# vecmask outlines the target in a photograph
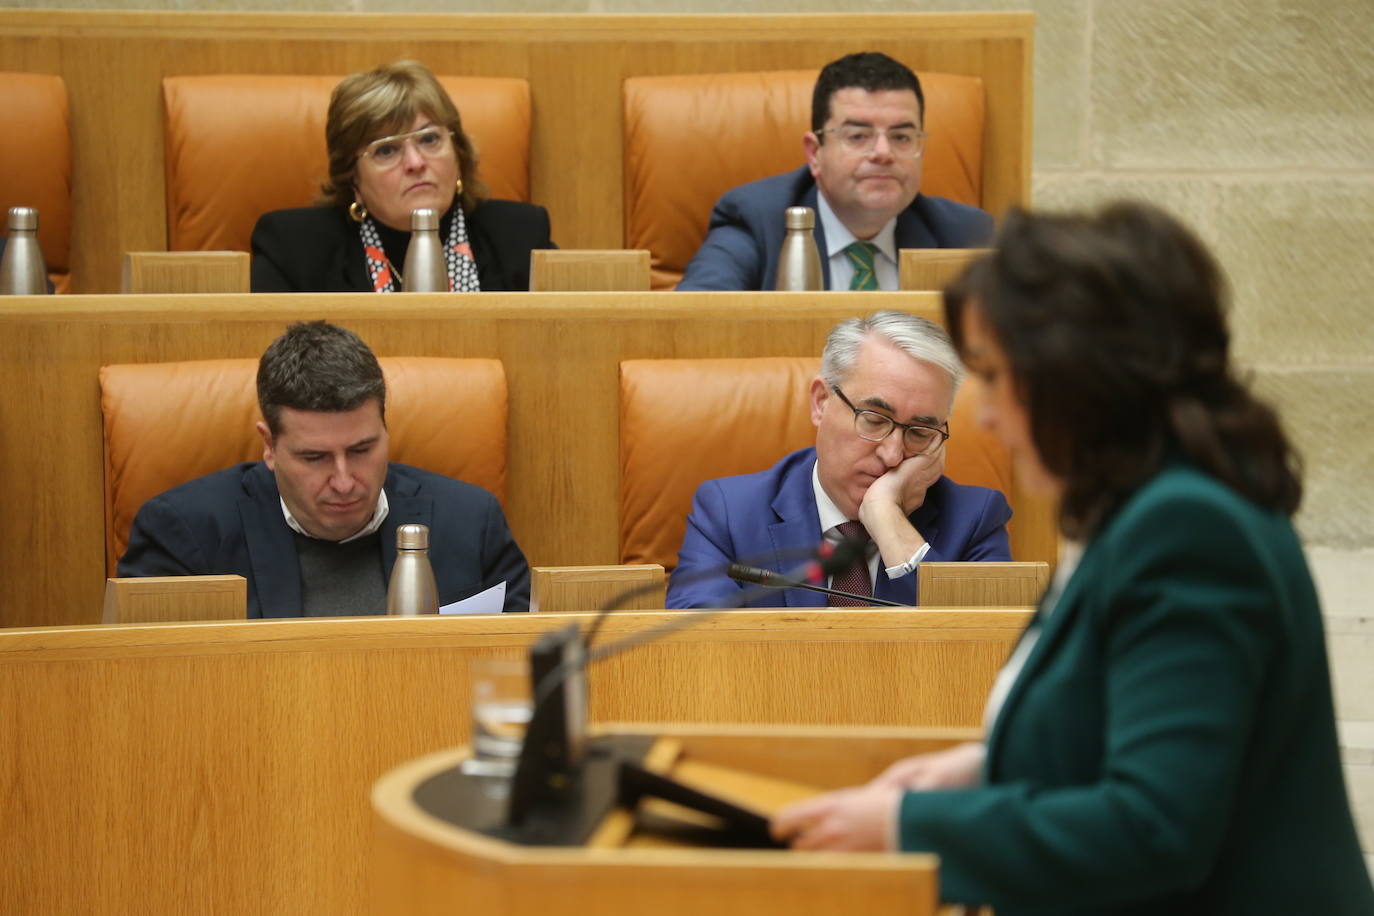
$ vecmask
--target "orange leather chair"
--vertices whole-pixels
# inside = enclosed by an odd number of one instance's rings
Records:
[[[709,479],[764,470],[792,451],[815,444],[815,428],[810,420],[808,387],[820,364],[816,357],[628,360],[620,364],[620,563],[654,563],[674,569],[696,487]],[[965,383],[956,396],[947,446],[946,474],[956,482],[995,488],[1006,494],[1015,512],[1017,501],[1009,452],[976,422],[976,393]],[[1016,517],[1009,526],[1014,560],[1053,560],[1055,556],[1019,555]],[[1053,531],[1026,533],[1055,540]]]
[[[219,75],[164,77],[168,250],[249,250],[252,229],[260,215],[268,211],[312,204],[328,171],[324,129],[329,97],[342,76]],[[495,198],[529,200],[529,159],[531,112],[529,84],[523,79],[438,76],[460,111],[465,132],[473,139],[479,153],[479,173]]]
[[[50,276],[59,292],[70,291],[70,250],[72,159],[68,97],[64,81],[58,76],[24,73],[0,73],[0,117],[7,126],[0,138],[0,213],[7,213],[10,207],[33,207],[39,211],[39,240]]]
[[[628,78],[624,81],[625,230],[626,248],[651,251],[654,289],[672,288],[706,236],[711,208],[726,191],[746,182],[790,171],[804,164],[801,136],[810,129],[811,97],[817,70]],[[922,192],[977,206],[982,202],[984,87],[981,78],[939,73],[919,73],[926,104],[925,127],[930,134],[924,154]]]
[[[137,512],[146,500],[178,484],[241,462],[262,458],[262,442],[253,425],[260,419],[255,386],[257,359],[229,359],[173,363],[112,365],[99,370],[103,419],[107,569],[110,576],[127,546],[129,529]],[[504,501],[507,469],[507,386],[500,360],[383,356],[380,361],[387,383],[386,419],[390,438],[390,458],[479,485]]]

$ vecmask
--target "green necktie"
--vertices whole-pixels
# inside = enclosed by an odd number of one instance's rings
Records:
[[[876,277],[874,256],[878,251],[876,246],[868,242],[862,241],[856,241],[845,248],[844,253],[854,267],[854,273],[849,288],[851,290],[875,290],[879,289]]]

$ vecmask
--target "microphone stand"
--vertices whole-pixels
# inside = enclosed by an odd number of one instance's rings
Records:
[[[664,624],[593,649],[588,645],[609,613],[643,588],[630,589],[603,609],[584,636],[575,623],[542,636],[531,649],[532,713],[511,787],[505,821],[499,830],[509,838],[529,842],[537,837],[546,843],[573,840],[587,828],[588,816],[602,804],[595,796],[618,791],[614,777],[608,784],[603,774],[617,762],[614,756],[595,753],[585,746],[586,690],[583,674],[587,664],[657,639],[752,600],[774,586],[770,583],[740,590],[729,606],[704,609],[676,615]],[[805,567],[820,577],[846,567],[865,549],[861,541],[845,541]],[[791,576],[779,576],[785,587],[809,588],[897,608],[904,605],[807,585]],[[727,574],[734,578],[734,563]]]
[[[767,588],[780,589],[795,588],[864,602],[864,606],[877,606],[907,608],[912,606],[868,595],[856,594],[817,585],[770,571],[732,563],[727,569],[727,575],[734,580]]]

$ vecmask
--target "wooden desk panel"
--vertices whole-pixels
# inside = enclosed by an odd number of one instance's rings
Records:
[[[515,535],[533,566],[600,565],[618,563],[618,366],[622,360],[640,358],[816,355],[831,327],[841,319],[894,307],[941,320],[938,294],[902,293],[560,293],[420,294],[380,297],[359,294],[275,295],[0,297],[0,490],[9,523],[0,527],[0,626],[66,625],[99,622],[104,575],[102,441],[97,374],[104,364],[258,356],[291,320],[328,319],[357,331],[378,354],[494,358],[502,360],[508,381],[510,426],[508,494],[505,506]],[[1016,559],[1054,561],[1056,540],[1052,514],[1039,503],[1013,491],[1012,547]]]
[[[0,778],[7,822],[0,834],[0,912],[34,914],[155,912],[358,914],[362,906],[370,786],[384,771],[416,756],[468,742],[468,664],[477,656],[521,656],[537,635],[587,615],[537,614],[463,618],[350,619],[0,630]],[[991,679],[1029,615],[1023,611],[734,611],[602,663],[590,670],[591,712],[594,721],[976,726]],[[607,619],[601,638],[609,642],[679,617],[661,613],[618,613]]]

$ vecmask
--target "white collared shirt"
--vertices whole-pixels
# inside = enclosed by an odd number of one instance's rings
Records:
[[[849,245],[859,240],[841,221],[830,206],[823,192],[818,188],[818,216],[828,250],[821,255],[829,261],[830,290],[848,290],[854,275],[854,266],[844,252]],[[897,290],[899,277],[895,233],[896,217],[893,217],[869,242],[878,248],[878,252],[874,259],[876,280],[880,290]]]
[[[983,724],[985,734],[990,734],[1011,690],[1022,671],[1040,637],[1044,624],[1053,613],[1060,597],[1082,558],[1084,545],[1079,542],[1065,540],[1060,543],[1059,557],[1054,576],[1042,600],[1040,617],[1024,633],[1007,661],[997,675],[985,705]]]
[[[377,505],[370,521],[354,535],[337,542],[343,544],[368,536],[380,529],[389,512],[389,506],[387,496],[384,489],[379,491]],[[286,523],[295,532],[308,537],[314,537],[302,527],[294,517],[284,500],[279,495],[279,500]]]
[[[819,480],[819,457],[813,467],[812,482],[823,538],[833,545],[839,543],[843,538],[838,526],[849,520],[837,507],[824,489]],[[885,571],[890,581],[910,573],[925,555],[929,548],[929,543],[923,543],[906,563],[895,567],[886,567]],[[876,589],[876,575],[881,557],[875,543],[870,540],[867,553],[870,581]],[[831,586],[828,579],[826,585]]]

